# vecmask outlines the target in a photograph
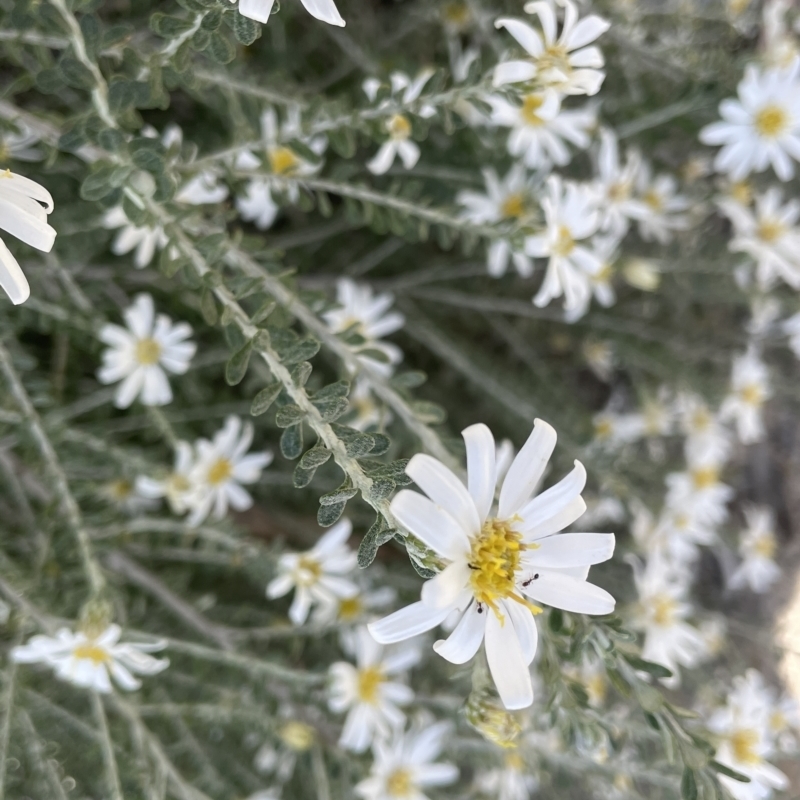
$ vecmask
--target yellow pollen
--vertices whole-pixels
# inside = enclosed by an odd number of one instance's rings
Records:
[[[599,439],[605,439],[610,437],[613,431],[613,424],[611,420],[606,418],[595,421],[594,427],[595,437]]]
[[[739,395],[743,402],[753,406],[759,406],[763,404],[764,400],[763,392],[758,384],[748,384],[739,391]]]
[[[773,559],[776,549],[776,542],[774,536],[770,533],[766,533],[759,537],[758,537],[752,546],[752,553],[762,558],[769,559]]]
[[[512,770],[520,772],[524,770],[525,766],[523,759],[517,751],[511,751],[506,754],[504,759],[506,768]]]
[[[404,140],[409,138],[412,130],[411,125],[407,118],[401,114],[396,114],[387,122],[387,128],[393,140]]]
[[[666,595],[656,595],[651,600],[651,609],[653,621],[658,625],[665,627],[671,625],[674,619],[674,614],[676,610],[676,602],[670,597]]]
[[[514,193],[505,198],[501,206],[501,212],[505,218],[521,218],[525,212],[524,197],[523,193]]]
[[[409,770],[402,768],[398,768],[389,775],[386,782],[386,788],[389,796],[393,798],[400,798],[411,797],[415,791],[415,787]]]
[[[662,210],[664,205],[663,198],[655,190],[651,189],[644,194],[643,199],[645,203],[657,212]]]
[[[368,667],[358,672],[357,683],[357,694],[359,699],[363,702],[374,706],[378,700],[378,693],[380,686],[384,681],[385,677],[382,670],[378,667]]]
[[[314,742],[315,735],[312,727],[300,721],[290,721],[282,727],[279,734],[284,743],[292,749],[299,752],[308,750]]]
[[[361,616],[363,609],[363,604],[360,597],[357,595],[353,597],[341,600],[340,599],[338,612],[340,620],[347,621],[351,621]]]
[[[465,3],[455,2],[451,2],[446,5],[442,12],[442,16],[447,23],[453,26],[460,28],[464,27],[471,21],[471,12],[469,8]]]
[[[568,76],[572,71],[572,67],[569,62],[568,50],[564,46],[557,44],[553,44],[548,47],[541,56],[533,60],[539,67],[543,71],[547,69],[556,69],[563,74]]]
[[[3,173],[0,173],[0,178],[10,178],[12,177],[12,173],[10,169],[6,167],[6,169],[1,172]]]
[[[619,182],[611,185],[608,190],[608,197],[611,202],[621,202],[629,197],[631,188],[630,183],[626,182]]]
[[[520,113],[523,119],[528,125],[535,126],[540,126],[544,124],[544,120],[536,113],[545,101],[542,95],[530,94],[524,97]]]
[[[510,528],[509,522],[490,518],[484,525],[478,537],[473,541],[469,563],[470,571],[470,582],[474,596],[477,602],[490,608],[502,623],[504,618],[497,604],[499,600],[509,599],[528,607],[533,614],[541,613],[542,609],[519,595],[516,589],[516,580],[520,565],[520,557],[523,550],[537,547],[522,543],[522,535]]]
[[[298,562],[296,577],[297,581],[300,585],[307,586],[312,585],[318,581],[321,575],[322,571],[320,564],[312,558],[307,556],[301,556]]]
[[[279,175],[285,175],[294,172],[300,163],[299,159],[291,149],[286,147],[271,148],[268,152],[268,156],[272,172]]]
[[[135,356],[139,364],[147,366],[157,364],[160,358],[162,351],[162,347],[158,342],[151,338],[146,338],[138,341],[136,345]]]
[[[210,485],[218,485],[225,482],[231,477],[233,470],[231,462],[225,458],[219,458],[210,468],[207,475],[207,480]]]
[[[741,729],[734,732],[730,737],[730,741],[735,759],[742,764],[757,764],[762,760],[756,751],[759,738],[757,731],[750,729]]]
[[[785,228],[783,224],[776,220],[765,220],[760,222],[757,228],[756,234],[763,242],[772,243],[779,239],[785,232]]]
[[[732,198],[733,199],[741,204],[746,206],[750,205],[752,198],[752,188],[747,181],[740,181],[734,183],[730,186],[729,193]]]
[[[92,661],[96,666],[110,661],[110,657],[107,651],[93,643],[87,643],[78,646],[73,650],[73,655],[76,659]]]
[[[717,468],[713,467],[704,467],[692,471],[691,475],[695,490],[701,490],[709,488],[717,483],[719,478],[719,474]]]
[[[775,105],[767,105],[758,112],[754,119],[754,125],[758,133],[765,138],[776,138],[785,132],[789,125],[789,116],[783,108]]]
[[[553,248],[553,254],[564,257],[568,256],[575,249],[575,242],[570,231],[566,226],[563,225],[559,227],[558,234],[558,238]]]
[[[586,690],[590,700],[595,705],[601,705],[604,701],[607,694],[607,682],[602,674],[596,673],[588,678],[585,683]]]
[[[112,498],[120,502],[122,502],[130,498],[133,492],[133,486],[131,482],[125,479],[121,479],[111,483],[108,488],[108,491]]]

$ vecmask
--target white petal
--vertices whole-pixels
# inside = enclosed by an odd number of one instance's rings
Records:
[[[468,534],[477,534],[481,527],[481,521],[472,498],[464,484],[441,462],[425,454],[417,454],[409,462],[405,471],[425,493],[431,500],[451,515]]]
[[[0,238],[0,286],[5,292],[13,304],[18,305],[26,301],[30,295],[30,287],[18,263],[3,241]]]
[[[524,82],[533,79],[537,73],[537,69],[532,63],[525,61],[510,61],[500,63],[495,67],[493,75],[493,85],[497,87],[512,83]]]
[[[403,526],[438,554],[451,560],[455,560],[471,550],[467,534],[453,518],[453,517],[426,497],[413,491],[403,490],[393,500],[390,507],[392,513]]]
[[[262,23],[267,23],[271,14],[274,0],[240,0],[238,8],[240,14],[245,17],[255,20]]]
[[[329,24],[341,27],[345,27],[345,22],[339,13],[333,0],[301,0],[304,6],[309,13],[316,18]]]
[[[524,593],[534,601],[575,613],[601,615],[613,612],[616,600],[606,591],[594,585],[563,574],[553,573],[544,570],[539,573],[539,578],[532,581],[523,589]]]
[[[541,38],[534,28],[524,22],[510,18],[501,18],[495,21],[495,28],[505,28],[524,49],[532,56],[538,56],[542,54],[544,48]]]
[[[486,520],[490,511],[494,498],[497,480],[495,445],[494,437],[488,427],[483,424],[476,424],[465,429],[462,434],[466,447],[466,451],[468,478],[468,489],[478,513],[481,524]]]
[[[450,564],[440,573],[423,584],[421,592],[421,598],[424,603],[433,609],[451,608],[457,600],[460,593],[469,583],[470,568],[465,561],[459,560]]]
[[[526,664],[530,665],[535,657],[538,643],[538,631],[534,616],[527,607],[513,601],[507,601],[502,605],[514,626]]]
[[[508,471],[500,494],[498,515],[500,519],[508,519],[520,510],[530,497],[540,480],[555,446],[557,437],[555,430],[547,423],[537,419],[534,423],[534,428],[527,441],[514,460]]]
[[[486,624],[485,647],[488,665],[502,702],[507,709],[512,710],[526,708],[533,703],[533,690],[528,666],[523,655],[517,635],[513,625],[508,618],[502,626],[495,613],[487,612],[488,616]]]
[[[526,554],[526,562],[536,566],[562,568],[577,567],[601,563],[611,558],[614,552],[615,542],[614,534],[592,533],[566,533],[552,536],[537,542],[538,548]]]
[[[586,475],[585,469],[580,462],[576,461],[572,471],[559,482],[527,503],[519,512],[524,522],[519,526],[519,530],[528,531],[561,514],[581,493],[585,487]],[[577,506],[572,508],[577,511]]]
[[[462,664],[474,657],[483,640],[487,617],[491,613],[481,606],[481,612],[477,603],[473,602],[467,609],[451,634],[446,640],[438,640],[432,648],[442,657],[454,664]]]
[[[368,625],[368,629],[375,640],[382,644],[390,644],[414,637],[435,627],[442,622],[452,609],[434,610],[420,601],[397,611],[390,615]]]
[[[581,517],[586,510],[586,504],[582,497],[577,496],[560,510],[551,517],[538,522],[538,516],[528,522],[535,522],[534,527],[529,528],[524,523],[518,528],[525,533],[524,540],[533,541],[560,532]]]

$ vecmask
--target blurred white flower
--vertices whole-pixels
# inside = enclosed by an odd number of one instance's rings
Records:
[[[518,751],[512,750],[502,756],[502,766],[480,772],[475,778],[475,786],[480,795],[497,800],[529,800],[538,787],[539,783],[535,775],[528,771],[524,760]]]
[[[258,229],[263,230],[270,228],[275,220],[280,209],[277,203],[273,200],[269,182],[266,178],[255,177],[247,183],[244,195],[236,196],[236,207],[243,219],[253,223]]]
[[[343,748],[356,752],[363,752],[378,738],[387,738],[392,730],[404,726],[405,716],[398,706],[405,706],[413,700],[414,694],[410,687],[398,681],[399,677],[420,662],[421,653],[416,646],[405,644],[386,649],[374,641],[365,627],[356,630],[355,643],[356,667],[347,662],[334,662],[329,669],[330,680],[328,706],[335,713],[348,712],[339,743]]]
[[[184,441],[178,441],[175,446],[175,460],[172,472],[162,479],[158,479],[146,476],[137,477],[135,486],[138,494],[146,498],[166,498],[173,513],[182,514],[187,511],[192,499],[193,487],[191,479],[191,474],[194,467],[194,450],[191,444]]]
[[[667,244],[672,238],[673,232],[688,229],[689,221],[685,213],[689,207],[689,202],[683,195],[679,194],[677,180],[671,175],[661,174],[653,178],[649,164],[644,160],[639,167],[636,186],[638,197],[642,203],[640,207],[643,212],[637,219],[640,235],[647,241],[655,240],[662,244]]]
[[[103,325],[99,333],[99,339],[110,347],[102,353],[103,363],[97,374],[98,380],[104,384],[121,382],[115,394],[114,403],[119,408],[128,408],[138,396],[142,404],[158,406],[170,403],[173,395],[165,370],[174,374],[183,374],[188,370],[189,364],[196,351],[196,344],[187,340],[192,332],[191,327],[185,322],[175,324],[164,314],[155,315],[152,296],[140,293],[123,315],[128,329],[112,324]]]
[[[423,584],[420,601],[369,625],[370,632],[381,644],[402,641],[436,627],[455,611],[462,615],[448,639],[435,642],[434,650],[453,663],[462,664],[472,659],[483,642],[490,671],[503,704],[509,709],[527,708],[534,701],[529,666],[535,655],[538,637],[534,616],[541,612],[538,602],[576,613],[607,614],[614,610],[614,597],[586,580],[590,565],[610,559],[614,549],[614,534],[556,534],[580,517],[586,507],[581,497],[587,473],[577,460],[573,471],[556,485],[532,498],[556,444],[554,428],[537,419],[531,434],[509,468],[502,485],[497,510],[493,511],[496,485],[496,453],[494,437],[484,424],[473,425],[462,432],[467,447],[467,486],[442,463],[424,454],[415,455],[405,470],[426,495],[403,489],[390,504],[396,520],[439,556],[445,566],[440,573]]]
[[[287,553],[280,556],[277,567],[279,573],[267,586],[267,597],[273,599],[284,596],[294,589],[295,593],[289,612],[289,619],[296,625],[303,625],[313,605],[324,605],[336,608],[341,600],[355,597],[358,593],[358,586],[345,576],[356,568],[357,560],[356,555],[346,544],[352,532],[352,526],[348,519],[343,519],[328,530],[311,550],[301,553]]]
[[[338,27],[344,27],[346,23],[341,17],[333,0],[301,0],[304,7],[312,16],[319,20]],[[267,23],[272,12],[276,0],[239,0],[238,10],[241,15],[262,23]]]
[[[157,249],[161,250],[168,244],[169,240],[162,227],[158,225],[139,227],[130,222],[122,207],[117,206],[110,209],[105,213],[102,223],[106,229],[120,229],[114,238],[111,248],[114,255],[123,255],[135,250],[134,259],[134,265],[138,268],[143,268],[150,264]]]
[[[735,590],[747,587],[757,593],[765,593],[781,576],[781,569],[775,561],[777,541],[774,529],[774,514],[768,507],[750,506],[744,510],[747,526],[740,536],[739,553],[743,560],[728,580],[728,587]]]
[[[376,175],[383,175],[391,168],[397,156],[399,156],[405,169],[409,170],[413,168],[419,160],[420,154],[419,146],[411,139],[412,127],[407,117],[399,113],[393,115],[385,121],[385,128],[390,138],[383,143],[375,156],[366,164],[369,171]]]
[[[429,800],[422,790],[452,784],[458,779],[459,771],[455,764],[436,762],[445,744],[445,738],[451,731],[451,724],[444,722],[439,722],[405,733],[396,730],[391,739],[379,740],[374,743],[374,760],[369,777],[361,781],[355,788],[356,793],[365,800]]]
[[[243,424],[239,417],[231,415],[227,418],[223,427],[211,441],[201,438],[195,444],[196,458],[194,466],[189,474],[189,482],[192,486],[192,495],[187,501],[191,511],[188,522],[192,526],[198,525],[210,515],[219,520],[227,513],[229,505],[236,511],[242,511],[251,507],[254,501],[241,484],[253,484],[259,480],[262,470],[272,462],[272,452],[247,453],[253,441],[253,425],[248,422]]]
[[[596,232],[599,224],[599,213],[593,196],[586,187],[569,181],[565,186],[559,176],[551,175],[547,182],[546,195],[542,201],[546,222],[546,232],[526,238],[525,249],[529,256],[549,259],[547,270],[543,283],[534,299],[535,305],[542,307],[563,294],[565,299],[565,309],[569,312],[584,305],[591,294],[590,276],[598,274],[604,265],[597,254],[583,244],[578,244]]]
[[[732,366],[731,393],[724,399],[720,409],[720,419],[735,421],[739,440],[744,444],[750,444],[762,440],[765,435],[763,416],[763,405],[772,395],[768,369],[752,346],[746,353],[735,358]]]
[[[34,181],[5,169],[0,172],[0,228],[30,246],[44,252],[51,252],[57,232],[47,223],[47,217],[53,210],[53,199],[47,190]],[[0,238],[0,286],[14,305],[18,305],[26,301],[30,294],[30,287],[16,259]]]
[[[700,140],[707,145],[723,145],[714,162],[715,170],[728,174],[735,181],[743,179],[752,172],[762,172],[771,164],[780,181],[789,180],[796,172],[791,159],[800,160],[800,58],[796,58],[788,68],[761,70],[757,65],[749,64],[738,87],[738,99],[725,99],[720,105],[720,113],[723,119],[703,128],[700,133]]]
[[[111,677],[123,690],[130,691],[140,688],[141,683],[134,675],[155,675],[169,666],[168,659],[157,659],[147,654],[166,648],[166,642],[146,643],[120,643],[121,628],[114,623],[96,636],[90,636],[81,631],[73,632],[66,628],[60,628],[54,637],[39,635],[34,636],[24,645],[12,648],[10,656],[13,662],[28,664],[39,663],[52,667],[59,679],[103,693],[112,692]]]

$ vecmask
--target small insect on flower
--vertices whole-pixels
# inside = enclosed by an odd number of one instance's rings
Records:
[[[60,629],[54,637],[39,635],[34,636],[24,645],[11,649],[11,659],[16,662],[28,664],[41,663],[53,668],[59,679],[103,693],[112,692],[111,678],[125,691],[137,690],[142,684],[133,674],[154,675],[169,667],[169,660],[152,658],[148,653],[163,650],[166,646],[166,642],[144,643],[120,643],[121,627],[112,623],[98,635],[92,637],[81,631],[73,632],[66,628]]]
[[[412,457],[405,471],[428,496],[405,490],[395,496],[390,508],[397,521],[438,555],[446,565],[443,571],[423,585],[420,601],[368,626],[371,633],[381,644],[401,641],[436,627],[456,610],[461,616],[449,639],[436,642],[434,649],[453,664],[469,662],[484,641],[488,666],[505,707],[511,709],[525,708],[534,701],[529,667],[537,648],[538,635],[535,620],[542,603],[575,613],[606,614],[614,610],[615,600],[608,592],[586,581],[590,566],[611,558],[615,543],[614,534],[590,533],[557,534],[580,517],[586,507],[581,495],[587,477],[579,461],[569,476],[538,496],[533,496],[556,444],[556,431],[546,423],[536,419],[533,431],[507,471],[495,507],[494,498],[498,480],[494,437],[485,425],[474,425],[463,431],[467,452],[467,487],[442,463],[422,453]]]
[[[128,408],[138,396],[143,404],[157,406],[171,403],[173,395],[164,370],[176,374],[185,374],[196,351],[196,344],[187,340],[193,331],[185,321],[174,325],[166,315],[160,314],[155,318],[152,296],[141,293],[124,313],[127,329],[113,324],[106,324],[100,331],[99,338],[110,347],[102,353],[103,364],[98,373],[98,380],[105,384],[121,382],[115,395],[115,405],[119,408]]]
[[[0,172],[0,228],[32,247],[44,252],[51,252],[57,232],[47,223],[47,217],[53,210],[53,200],[49,192],[36,182],[5,169]],[[26,301],[30,295],[30,287],[18,263],[0,238],[0,286],[15,306]]]

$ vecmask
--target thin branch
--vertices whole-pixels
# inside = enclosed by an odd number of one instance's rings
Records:
[[[5,800],[5,776],[8,759],[8,752],[11,724],[14,706],[14,695],[16,671],[17,665],[12,661],[9,665],[5,677],[5,689],[1,711],[4,711],[3,723],[0,729],[0,800]]]

